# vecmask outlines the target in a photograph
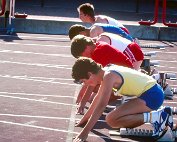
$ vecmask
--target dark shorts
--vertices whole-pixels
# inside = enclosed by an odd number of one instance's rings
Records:
[[[158,84],[155,85],[148,90],[143,93],[139,98],[145,101],[146,103],[146,107],[147,105],[150,109],[154,110],[156,110],[163,104],[164,98],[164,93],[160,85]]]

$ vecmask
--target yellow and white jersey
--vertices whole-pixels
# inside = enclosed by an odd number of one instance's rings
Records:
[[[135,96],[139,97],[140,95],[152,87],[156,84],[156,80],[154,79],[150,76],[140,72],[126,67],[114,65],[112,65],[104,67],[105,73],[106,74],[110,72],[114,72],[121,76],[122,78],[122,86],[121,84],[120,88],[113,88],[115,95],[119,95],[120,94],[122,95]]]

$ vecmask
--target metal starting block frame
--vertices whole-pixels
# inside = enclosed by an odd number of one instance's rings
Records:
[[[174,73],[167,73],[161,72],[160,75],[160,81],[158,82],[163,88],[165,86],[167,78],[168,79],[173,80],[177,80],[176,74]],[[171,90],[173,94],[177,94],[177,88],[171,88],[170,92]]]
[[[140,44],[141,49],[142,48],[146,48],[159,49],[166,49],[164,48],[169,46],[155,43],[150,43],[148,44]]]
[[[150,66],[159,66],[159,61],[155,60],[151,60],[153,61],[150,61]]]
[[[151,56],[156,56],[156,53],[158,52],[154,51],[149,51],[151,52],[146,52],[145,51],[144,56],[148,56],[153,57]]]
[[[109,134],[112,135],[128,136],[144,137],[152,137],[153,131],[153,130],[144,129],[134,128],[120,128],[120,129],[116,131],[114,130],[109,131]],[[173,114],[173,115],[177,115],[177,107],[171,107]],[[177,130],[173,130],[172,133],[173,131],[173,135],[176,139],[177,137]]]
[[[110,135],[125,136],[141,137],[151,137],[155,139],[159,139],[158,138],[151,136],[153,135],[153,131],[151,130],[141,129],[133,128],[135,129],[125,128],[120,128],[120,130],[118,131],[109,131],[109,133]],[[163,137],[158,140],[161,141],[162,141],[162,138],[164,142],[165,138],[167,142],[167,138],[169,142],[170,141],[174,141],[175,138],[177,138],[177,131],[172,131],[172,134],[171,139],[173,140],[169,140],[169,138],[168,138]],[[169,130],[168,128],[167,132]]]

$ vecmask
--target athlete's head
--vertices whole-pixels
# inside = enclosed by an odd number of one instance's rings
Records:
[[[86,35],[86,32],[85,32],[87,28],[85,26],[77,24],[73,25],[72,25],[69,30],[69,37],[71,41],[75,36],[80,34],[85,35]]]
[[[93,74],[97,74],[98,72],[102,67],[101,65],[97,63],[93,60],[89,58],[85,57],[81,57],[79,58],[78,58],[72,68],[72,78],[77,82],[81,82],[81,80],[88,80],[90,77],[89,73]]]
[[[82,35],[78,35],[74,37],[71,42],[71,53],[75,58],[79,58],[80,56],[89,57],[91,56],[91,49],[87,46],[92,46],[94,45],[94,41],[89,37]]]
[[[79,18],[84,22],[89,22],[90,17],[92,19],[94,19],[95,14],[94,11],[94,6],[92,4],[88,3],[83,3],[85,4],[80,5],[77,9],[79,13]]]

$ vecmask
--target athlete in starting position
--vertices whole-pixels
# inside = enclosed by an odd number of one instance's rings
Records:
[[[77,9],[79,13],[79,17],[82,21],[83,22],[94,24],[95,23],[104,23],[112,25],[119,27],[123,30],[128,34],[129,34],[129,32],[127,28],[122,25],[124,24],[122,24],[115,19],[108,16],[102,15],[95,15],[94,11],[94,7],[93,5],[89,3],[85,3],[85,4],[80,5]]]
[[[72,68],[72,76],[75,81],[81,82],[88,85],[93,86],[97,84],[101,84],[100,88],[91,105],[89,109],[81,119],[77,126],[81,126],[82,124],[86,124],[81,132],[77,136],[74,140],[74,142],[82,142],[86,140],[90,131],[96,123],[102,114],[109,101],[109,99],[113,91],[117,95],[121,94],[122,95],[135,96],[138,97],[127,102],[122,104],[111,112],[106,115],[106,121],[108,125],[114,128],[133,128],[141,125],[148,122],[151,123],[154,128],[153,136],[160,138],[166,131],[167,126],[173,130],[173,117],[171,108],[167,107],[159,109],[162,104],[164,100],[164,96],[162,88],[160,87],[152,77],[132,69],[125,67],[114,65],[112,65],[102,68],[102,66],[91,59],[82,57],[78,59],[75,63]]]

